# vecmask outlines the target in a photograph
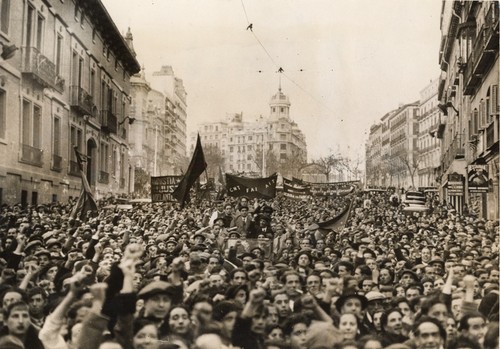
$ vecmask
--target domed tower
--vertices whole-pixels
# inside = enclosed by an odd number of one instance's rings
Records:
[[[289,118],[290,104],[289,97],[282,93],[281,87],[281,83],[280,81],[279,89],[276,94],[272,96],[270,103],[270,120],[277,120],[281,118]]]

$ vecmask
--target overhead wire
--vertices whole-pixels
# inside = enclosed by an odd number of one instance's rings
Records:
[[[315,101],[331,112],[334,112],[330,107],[320,100],[317,99],[313,94],[309,92],[287,75],[281,65],[278,64],[272,56],[256,34],[253,29],[253,23],[250,22],[244,3],[244,0],[241,0],[242,7],[244,12],[247,23],[247,31],[249,28],[258,43],[264,51],[268,57],[278,70],[276,71],[279,73],[286,77],[286,78]],[[257,72],[262,73],[262,69]],[[304,71],[302,68],[298,71]]]

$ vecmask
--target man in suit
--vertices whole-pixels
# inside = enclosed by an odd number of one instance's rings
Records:
[[[237,231],[241,236],[246,237],[248,232],[252,226],[253,224],[252,218],[249,214],[249,210],[248,207],[244,206],[240,207],[240,215],[239,215],[233,219],[230,225],[230,227],[237,227]]]

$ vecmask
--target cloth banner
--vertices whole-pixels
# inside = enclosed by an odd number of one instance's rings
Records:
[[[310,185],[306,184],[303,182],[294,178],[292,181],[286,178],[283,178],[283,190],[284,196],[291,199],[302,200],[307,200],[311,195],[311,189]]]
[[[86,172],[84,168],[84,163],[87,157],[79,152],[76,145],[74,146],[75,156],[76,154],[77,163],[80,173],[82,184],[82,188],[78,199],[75,205],[70,213],[70,218],[75,219],[79,219],[84,222],[92,213],[98,213],[97,205],[93,197],[90,186],[86,177]]]
[[[172,194],[181,181],[182,176],[171,175],[165,176],[151,177],[151,202],[171,202],[176,201]]]
[[[240,177],[228,174],[226,174],[226,191],[228,196],[237,197],[245,196],[251,199],[255,198],[262,199],[271,199],[275,197],[276,191],[277,174],[264,178],[252,178]]]
[[[342,196],[354,192],[361,182],[358,180],[356,181],[335,182],[329,183],[308,183],[310,186],[311,195],[315,196],[330,196],[337,195]]]

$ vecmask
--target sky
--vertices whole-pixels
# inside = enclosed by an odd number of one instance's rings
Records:
[[[134,46],[139,63],[144,66],[147,77],[164,65],[171,65],[176,76],[182,79],[187,93],[188,133],[195,131],[199,123],[224,119],[227,114],[243,112],[243,119],[250,121],[260,115],[269,116],[269,98],[278,91],[280,77],[282,90],[291,99],[290,115],[306,135],[309,161],[333,153],[340,153],[353,159],[364,157],[365,145],[370,126],[379,121],[383,115],[401,105],[419,100],[421,90],[440,74],[438,59],[440,39],[440,22],[441,0],[159,0],[101,0],[123,35],[130,26],[134,39]],[[246,29],[251,22],[253,31]]]

